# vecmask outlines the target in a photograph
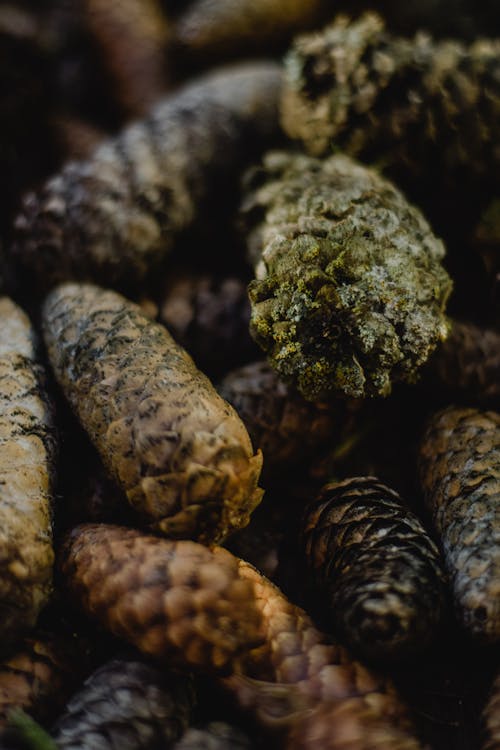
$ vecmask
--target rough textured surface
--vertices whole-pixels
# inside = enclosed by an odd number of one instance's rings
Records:
[[[252,308],[251,333],[281,376],[295,384],[307,399],[316,400],[341,392],[350,396],[388,395],[394,380],[414,381],[418,370],[447,331],[443,310],[452,285],[441,264],[444,248],[418,210],[409,205],[401,193],[375,172],[339,154],[322,161],[294,153],[272,152],[265,157],[263,169],[253,173],[242,209],[253,229],[249,239],[249,252],[257,264],[256,278],[249,287]]]
[[[333,145],[364,160],[377,160],[388,170],[418,178],[430,171],[447,174],[451,182],[459,176],[486,176],[500,160],[500,41],[480,39],[468,47],[457,41],[434,42],[428,35],[420,33],[413,39],[394,37],[385,31],[383,20],[372,12],[353,22],[342,15],[321,34],[301,36],[296,40],[286,62],[286,85],[283,97],[283,124],[290,137],[301,139],[311,153],[316,155],[329,153]]]
[[[175,39],[192,55],[208,58],[223,58],[229,55],[241,55],[273,48],[276,44],[285,41],[298,31],[307,28],[320,18],[327,4],[322,0],[195,0],[180,18],[175,29]]]
[[[147,750],[154,747],[170,747],[188,726],[194,699],[193,687],[190,679],[181,673],[167,673],[133,657],[111,660],[89,677],[81,689],[69,702],[63,715],[59,718],[52,731],[52,735],[59,748],[66,750]]]
[[[500,672],[496,678],[493,684],[490,696],[483,712],[484,732],[484,743],[481,750],[499,750],[500,746]]]
[[[362,712],[368,708],[388,726],[397,726],[411,738],[411,728],[406,707],[401,703],[390,680],[371,671],[355,660],[343,647],[329,643],[327,637],[316,629],[308,615],[300,608],[290,603],[280,590],[248,563],[239,561],[240,578],[253,584],[256,606],[263,620],[264,642],[260,647],[249,651],[240,658],[235,675],[225,678],[224,682],[244,707],[251,708],[265,725],[276,721],[293,722],[305,709],[323,702],[352,700],[358,707],[353,710]]]
[[[324,402],[308,402],[296,390],[285,383],[267,362],[257,361],[230,372],[216,387],[220,395],[234,407],[248,430],[253,446],[262,450],[264,457],[264,468],[266,476],[279,473],[284,467],[291,467],[309,460],[321,449],[335,441],[339,443],[349,430],[350,420],[356,411],[357,403],[343,400]]]
[[[169,541],[118,526],[89,524],[77,527],[67,538],[61,553],[61,568],[66,584],[74,599],[85,612],[113,633],[164,664],[178,664],[217,673],[229,673],[237,655],[262,642],[260,615],[256,607],[251,583],[241,579],[237,559],[221,548],[209,549],[197,543],[186,541]]]
[[[149,107],[160,97],[167,87],[167,73],[166,50],[170,34],[170,25],[162,10],[160,0],[83,0],[84,20],[101,50],[103,61],[112,83],[111,90],[127,115],[134,116],[144,115]]]
[[[175,744],[173,750],[250,750],[253,746],[249,738],[245,736],[241,730],[237,728],[222,722],[213,722],[202,728],[191,728],[185,733],[179,742]]]
[[[52,498],[55,464],[55,432],[46,387],[44,369],[38,364],[31,324],[25,313],[7,297],[0,297],[0,632],[2,639],[11,639],[34,625],[39,612],[47,602],[52,590],[52,572],[54,557],[52,546]]]
[[[493,403],[498,404],[500,400],[500,333],[492,329],[483,328],[467,322],[453,321],[448,338],[436,350],[429,363],[428,377],[434,380],[449,393],[472,398],[478,404]]]
[[[231,277],[221,278],[207,274],[200,275],[187,274],[169,279],[163,295],[160,311],[160,319],[166,326],[176,340],[188,351],[202,371],[214,377],[226,373],[231,369],[255,358],[258,354],[258,349],[249,334],[250,306],[247,291],[247,284],[240,279]]]
[[[325,702],[298,718],[293,726],[286,744],[286,750],[348,750],[418,750],[421,746],[417,740],[398,728],[380,720],[380,716],[367,705],[363,705],[356,699],[347,699],[341,702]]]
[[[9,712],[15,709],[21,709],[41,721],[51,720],[63,706],[78,679],[82,677],[86,665],[81,652],[81,644],[60,636],[41,632],[23,640],[14,652],[0,661],[0,726],[5,726]]]
[[[318,496],[308,507],[305,514],[301,543],[312,578],[324,608],[328,607],[331,621],[341,640],[369,659],[397,661],[423,651],[438,634],[445,610],[445,580],[437,547],[427,534],[420,521],[404,504],[399,495],[374,477],[357,477],[325,485]]]
[[[426,500],[443,548],[446,566],[451,580],[457,613],[462,625],[475,639],[496,644],[500,639],[500,506],[498,500],[500,489],[500,415],[494,412],[482,412],[472,409],[450,408],[436,414],[430,421],[420,446],[420,477]]]
[[[54,290],[45,302],[43,320],[44,334],[51,363],[65,394],[99,452],[108,471],[125,491],[130,504],[148,523],[170,536],[212,541],[221,539],[234,529],[247,525],[251,512],[260,501],[262,492],[257,486],[262,460],[260,453],[254,456],[247,432],[233,409],[220,398],[206,377],[197,369],[188,354],[176,344],[164,327],[147,319],[136,306],[117,294],[89,285],[66,284]]]
[[[277,102],[281,81],[280,68],[272,62],[247,64],[207,74],[158,104],[146,120],[131,125],[115,138],[101,145],[88,161],[69,163],[37,193],[27,196],[17,222],[17,240],[11,249],[11,259],[26,282],[31,279],[39,289],[67,279],[76,278],[135,288],[148,276],[153,276],[170,251],[176,235],[201,219],[214,190],[220,195],[234,182],[243,163],[271,139],[277,129]]]

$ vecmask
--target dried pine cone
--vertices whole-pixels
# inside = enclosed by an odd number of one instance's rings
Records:
[[[266,155],[262,172],[253,172],[242,209],[252,228],[248,241],[250,252],[256,261],[256,279],[248,286],[252,306],[251,333],[277,372],[310,400],[321,400],[341,393],[353,397],[389,395],[394,381],[414,382],[422,365],[448,330],[443,311],[452,285],[441,263],[445,253],[442,242],[435,237],[425,219],[394,186],[369,169],[340,154],[321,161],[295,153],[271,152]]]
[[[103,61],[112,83],[111,90],[127,115],[132,116],[144,115],[167,88],[167,69],[166,50],[171,34],[170,24],[162,11],[160,0],[83,0],[84,20],[101,50]]]
[[[260,501],[263,492],[257,487],[262,459],[260,454],[254,455],[248,434],[233,409],[219,397],[207,378],[197,369],[188,354],[176,344],[163,326],[152,322],[142,314],[138,307],[119,295],[90,285],[67,284],[55,289],[45,302],[43,313],[44,334],[50,360],[65,394],[99,452],[108,471],[126,493],[130,505],[150,524],[167,535],[209,542],[220,540],[232,530],[246,525],[252,511]]]
[[[320,448],[340,437],[350,412],[355,410],[355,404],[340,400],[328,403],[307,401],[292,387],[283,382],[275,371],[265,362],[254,362],[231,372],[222,380],[218,387],[219,394],[234,407],[248,430],[253,446],[262,450],[265,460],[265,471],[267,475],[280,472],[284,467],[291,467],[312,458]]]
[[[148,750],[153,747],[170,747],[188,726],[194,698],[193,687],[190,679],[181,673],[167,673],[133,657],[115,659],[107,663],[90,676],[81,689],[69,702],[63,715],[59,718],[52,731],[52,735],[58,747],[62,750],[128,750]]]
[[[56,455],[55,429],[53,423],[52,408],[47,391],[44,370],[38,362],[33,329],[27,315],[6,296],[0,299],[0,585],[0,634],[3,640],[15,638],[35,624],[38,614],[48,601],[52,591],[52,572],[54,557],[52,542],[52,501]]]
[[[420,444],[420,476],[424,494],[443,548],[446,567],[451,580],[457,613],[462,625],[474,638],[494,644],[500,640],[500,506],[498,500],[500,489],[500,414],[453,407],[436,414],[430,421]]]
[[[333,625],[341,639],[366,658],[386,661],[411,656],[424,649],[437,636],[445,607],[445,580],[437,547],[427,534],[419,520],[404,504],[398,494],[373,477],[357,477],[327,484],[306,510],[301,542],[312,578]]]
[[[176,236],[182,231],[193,226],[214,199],[213,190],[218,194],[230,189],[244,163],[275,135],[277,128],[277,102],[281,81],[280,68],[272,63],[249,63],[222,71],[212,72],[189,84],[171,97],[160,102],[145,120],[132,124],[116,137],[100,146],[86,162],[70,162],[37,193],[26,197],[23,211],[17,221],[17,239],[11,250],[11,258],[26,286],[30,280],[37,292],[63,280],[77,278],[136,288],[147,278],[153,278],[169,252]]]
[[[302,139],[309,152],[316,155],[330,153],[333,144],[347,153],[366,161],[378,160],[390,173],[414,179],[436,174],[440,178],[446,174],[449,185],[460,176],[464,178],[491,176],[500,160],[500,91],[499,86],[500,44],[498,40],[479,39],[468,47],[458,41],[436,42],[421,32],[412,39],[394,37],[385,30],[383,20],[374,13],[366,13],[353,23],[343,15],[321,33],[302,36],[295,41],[286,61],[286,84],[283,96],[283,124],[289,136]]]
[[[61,554],[61,569],[67,587],[80,607],[112,632],[162,663],[175,663],[221,674],[230,672],[238,655],[263,641],[260,631],[260,615],[256,607],[251,583],[241,579],[237,559],[221,547],[210,549],[190,541],[169,541],[117,526],[88,524],[77,527],[67,538]]]

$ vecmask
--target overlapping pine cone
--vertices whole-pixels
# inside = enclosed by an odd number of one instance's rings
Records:
[[[116,526],[87,524],[78,527],[69,534],[61,552],[60,566],[66,586],[79,608],[114,634],[160,662],[222,674],[231,672],[240,654],[262,642],[261,617],[254,600],[252,584],[240,577],[238,560],[222,548],[208,548],[191,541],[172,541],[150,536],[139,531]]]
[[[178,739],[188,726],[194,700],[194,691],[191,679],[187,676],[176,672],[167,673],[134,656],[111,659],[89,677],[79,691],[71,698],[63,714],[57,721],[51,732],[57,747],[63,750],[132,750],[147,750],[153,747],[169,747]]]
[[[143,316],[139,308],[118,294],[90,285],[67,284],[55,289],[46,300],[43,311],[44,334],[51,364],[67,398],[100,454],[109,473],[126,493],[129,502],[146,523],[171,537],[196,539],[206,542],[217,542],[232,530],[247,525],[251,512],[261,500],[262,492],[257,486],[262,462],[261,453],[254,455],[248,433],[232,407],[221,399],[206,377],[196,367],[187,353],[175,343],[165,328]]]
[[[341,639],[364,657],[385,663],[413,656],[422,651],[437,637],[445,612],[445,579],[438,550],[419,520],[406,506],[398,494],[374,477],[356,477],[325,485],[318,496],[306,509],[302,530],[301,547],[322,608],[328,610],[330,622]]]
[[[339,399],[326,402],[309,402],[295,389],[285,383],[266,361],[257,361],[232,371],[216,387],[220,395],[233,406],[247,428],[254,448],[262,450],[265,457],[264,471],[266,476],[278,475],[280,471],[311,459],[319,450],[333,441],[339,442],[348,431],[359,404],[355,400]]]
[[[265,726],[283,725],[299,732],[303,722],[307,723],[310,709],[320,705],[319,716],[336,706],[344,706],[340,713],[348,728],[352,721],[359,729],[357,750],[384,748],[383,741],[389,742],[395,737],[401,744],[394,747],[417,749],[420,745],[414,736],[412,724],[407,709],[397,695],[390,679],[372,672],[354,659],[343,647],[329,643],[328,638],[317,630],[308,616],[302,609],[290,603],[276,587],[247,562],[239,561],[239,569],[242,579],[252,582],[257,607],[262,617],[265,636],[263,645],[241,655],[234,675],[224,678],[223,682],[235,695],[241,705],[253,711]],[[343,727],[339,725],[338,745],[332,740],[332,748],[342,750]],[[373,722],[362,722],[365,715],[373,717]]]
[[[0,297],[0,584],[0,633],[4,642],[18,637],[35,625],[39,612],[47,603],[52,592],[52,572],[54,557],[52,542],[52,504],[54,487],[56,452],[56,432],[53,420],[53,410],[47,391],[45,370],[40,363],[34,338],[35,334],[27,315],[8,297]]]
[[[275,63],[257,62],[208,73],[157,104],[146,119],[133,124],[100,146],[87,161],[69,163],[36,194],[29,193],[17,221],[17,240],[10,248],[9,259],[26,286],[31,282],[38,293],[60,281],[76,278],[136,289],[146,278],[152,278],[163,263],[179,233],[196,224],[207,210],[214,187],[230,189],[243,165],[271,141],[276,134],[278,121],[277,98],[281,82],[281,70]]]
[[[212,722],[206,726],[201,728],[192,728],[188,729],[179,741],[173,746],[173,750],[252,750],[253,746],[249,738],[238,728],[222,722]]]
[[[438,413],[430,420],[420,445],[420,478],[426,501],[442,546],[446,566],[450,579],[458,618],[462,626],[474,638],[492,645],[500,641],[500,506],[498,499],[500,488],[500,414],[472,409],[451,407]]]

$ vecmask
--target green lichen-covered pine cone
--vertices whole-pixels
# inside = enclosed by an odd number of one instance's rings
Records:
[[[91,285],[66,284],[55,289],[46,300],[43,313],[44,335],[51,364],[66,396],[100,454],[109,473],[126,493],[129,502],[145,523],[172,537],[197,539],[208,543],[220,540],[232,530],[246,525],[263,492],[257,487],[262,461],[261,453],[254,455],[248,433],[232,407],[218,395],[208,379],[197,369],[188,354],[175,343],[165,328],[145,317],[138,307],[120,295]]]
[[[352,397],[387,396],[394,382],[416,380],[419,369],[440,340],[446,338],[447,326],[444,309],[452,284],[441,263],[445,253],[442,242],[435,237],[425,219],[394,186],[377,173],[340,154],[322,161],[295,153],[271,152],[265,158],[263,168],[249,175],[242,211],[250,226],[249,253],[256,265],[256,278],[248,287],[252,306],[251,333],[279,374],[297,387],[307,399],[318,400],[342,393]]]

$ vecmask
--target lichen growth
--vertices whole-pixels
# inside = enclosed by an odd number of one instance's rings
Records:
[[[264,168],[249,177],[249,191],[242,207],[249,224],[266,216],[249,234],[249,249],[256,266],[256,279],[248,287],[252,306],[251,333],[281,376],[295,385],[307,399],[316,400],[342,394],[354,397],[389,395],[394,381],[414,382],[420,368],[439,341],[447,337],[445,306],[452,284],[441,263],[445,253],[443,243],[435,237],[419,210],[411,206],[400,192],[380,176],[343,155],[335,155],[323,161],[287,152],[271,152],[265,157]]]

